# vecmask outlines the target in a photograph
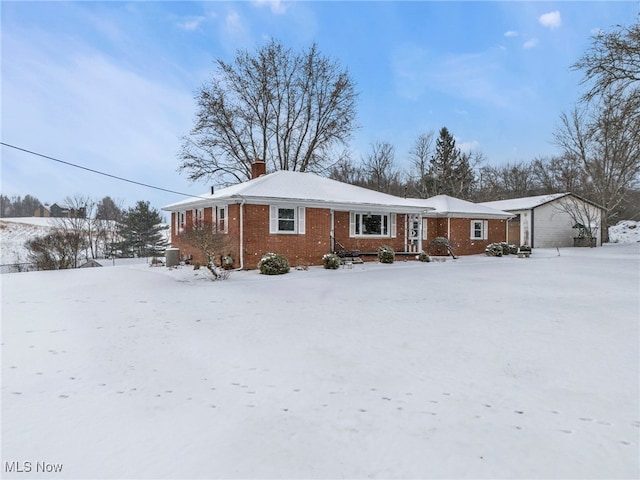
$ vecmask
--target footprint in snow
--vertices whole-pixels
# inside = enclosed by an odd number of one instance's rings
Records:
[[[589,422],[593,421],[593,419],[585,417],[580,417],[579,420],[587,422]]]
[[[561,429],[558,431],[568,434],[572,434],[573,432],[571,430]]]
[[[66,395],[62,394],[64,395],[59,395],[59,398],[63,398],[64,399],[69,398],[69,395]]]

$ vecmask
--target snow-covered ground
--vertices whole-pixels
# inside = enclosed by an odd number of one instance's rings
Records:
[[[629,243],[640,242],[640,221],[624,220],[617,223],[616,225],[609,228],[610,243]]]
[[[54,218],[38,217],[11,217],[0,219],[0,273],[14,272],[17,270],[11,267],[17,264],[27,264],[29,261],[28,251],[25,245],[27,241],[39,236],[44,236],[50,232],[51,228],[56,226],[58,219]],[[161,231],[168,243],[170,240],[170,230],[168,225],[162,225],[168,227]],[[125,259],[119,259],[115,263],[123,263]],[[101,262],[107,265],[111,265],[112,261]]]
[[[271,278],[254,272],[234,272],[227,282],[210,282],[202,269],[133,266],[2,275],[2,467],[7,478],[639,478],[639,328],[640,244],[609,244],[598,248],[536,249],[531,258],[474,256],[434,263],[367,264],[331,272],[317,267]],[[62,466],[62,474],[35,472],[39,462]],[[29,462],[31,476],[15,472]]]

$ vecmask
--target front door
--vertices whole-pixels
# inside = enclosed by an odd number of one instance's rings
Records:
[[[408,225],[407,226],[407,242],[406,251],[418,253],[422,250],[421,225],[421,219],[420,215],[408,215],[407,218]]]

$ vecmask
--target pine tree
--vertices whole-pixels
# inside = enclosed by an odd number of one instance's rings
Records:
[[[436,142],[435,152],[431,160],[428,174],[431,184],[431,190],[435,195],[442,194],[465,198],[469,196],[471,188],[475,178],[470,162],[472,154],[462,154],[459,148],[456,147],[456,143],[454,138],[445,126],[439,131],[439,136]]]
[[[128,256],[147,257],[161,254],[166,246],[166,241],[161,232],[165,227],[161,226],[162,219],[158,210],[151,208],[148,201],[137,201],[135,208],[129,208],[123,215],[122,220],[119,224],[119,234],[122,240],[118,246],[124,256]]]

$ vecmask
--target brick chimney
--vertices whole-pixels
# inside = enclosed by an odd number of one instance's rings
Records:
[[[266,164],[264,160],[259,159],[255,159],[251,166],[251,178],[254,179],[266,174]]]

